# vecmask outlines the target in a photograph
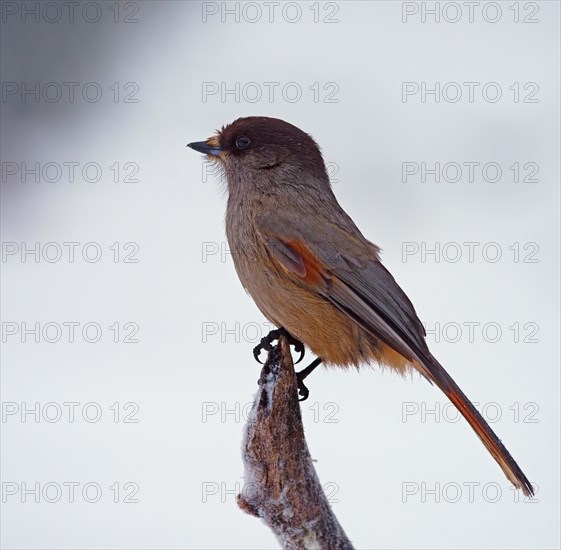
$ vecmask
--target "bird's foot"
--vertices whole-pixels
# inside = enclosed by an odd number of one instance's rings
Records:
[[[279,339],[280,335],[286,337],[290,345],[294,346],[295,351],[300,353],[300,358],[294,363],[296,364],[300,363],[304,357],[305,353],[305,349],[304,344],[291,335],[282,326],[281,328],[270,331],[268,335],[261,339],[260,343],[253,349],[253,354],[256,361],[262,364],[259,358],[261,350],[271,351],[273,349],[272,342]]]
[[[312,371],[322,362],[322,358],[316,358],[309,366],[302,370],[296,373],[298,390],[299,397],[299,401],[305,401],[309,395],[309,391],[303,381]]]

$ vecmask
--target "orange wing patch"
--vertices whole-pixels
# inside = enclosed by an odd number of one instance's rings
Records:
[[[289,272],[296,275],[303,281],[312,287],[322,285],[329,279],[326,267],[320,260],[318,256],[307,246],[300,241],[295,239],[285,239],[275,236],[268,236],[266,240],[269,251],[278,262]]]
[[[288,241],[284,241],[285,245],[288,247],[299,256],[304,267],[304,273],[297,273],[302,280],[312,286],[316,286],[325,282],[326,267],[319,259],[317,254],[312,251],[305,245],[299,241],[295,240]]]

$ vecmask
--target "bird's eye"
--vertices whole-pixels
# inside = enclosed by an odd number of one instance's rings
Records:
[[[247,148],[250,144],[251,143],[250,139],[246,136],[241,136],[237,137],[235,144],[238,149],[243,149]]]

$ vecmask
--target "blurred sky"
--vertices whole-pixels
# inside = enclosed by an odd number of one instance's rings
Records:
[[[219,179],[208,175],[201,156],[184,147],[243,115],[278,116],[313,134],[329,164],[336,195],[364,234],[383,249],[385,263],[410,297],[429,330],[429,347],[474,402],[478,403],[528,477],[539,486],[535,503],[512,491],[500,470],[463,420],[458,421],[439,391],[416,376],[406,380],[384,370],[366,368],[359,373],[322,369],[309,380],[310,398],[302,407],[309,448],[340,522],[357,548],[559,548],[559,2],[484,2],[471,13],[440,3],[439,22],[429,13],[435,2],[291,2],[273,7],[265,3],[162,1],[79,3],[71,19],[67,3],[2,2],[1,79],[2,81],[2,547],[23,548],[275,548],[279,545],[262,522],[245,515],[235,506],[235,492],[243,485],[240,453],[244,406],[253,399],[259,368],[250,351],[270,327],[239,284],[225,242],[223,223],[225,200]],[[454,162],[463,168],[458,181],[450,164],[438,183],[421,169]],[[102,491],[99,502],[88,502],[81,492],[88,482]],[[74,502],[64,493],[56,503],[58,487],[77,482]],[[39,503],[21,490],[40,486]],[[38,341],[22,332],[39,324]],[[78,403],[74,422],[69,421],[69,402]],[[440,83],[439,101],[425,91]],[[22,419],[21,409],[40,407]],[[472,182],[466,163],[475,163]]]

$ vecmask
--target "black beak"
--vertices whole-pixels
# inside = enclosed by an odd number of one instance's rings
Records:
[[[205,140],[200,142],[193,142],[188,144],[187,146],[198,152],[208,155],[219,156],[222,151],[221,147],[209,145]]]

